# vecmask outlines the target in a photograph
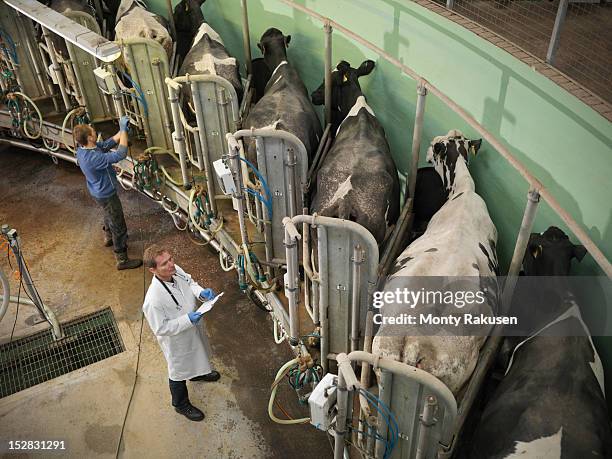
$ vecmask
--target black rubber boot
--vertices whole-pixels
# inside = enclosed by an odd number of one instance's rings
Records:
[[[129,259],[128,256],[127,251],[119,253],[115,253],[116,258],[117,262],[116,266],[118,270],[132,269],[140,267],[142,264],[142,260],[138,259]]]

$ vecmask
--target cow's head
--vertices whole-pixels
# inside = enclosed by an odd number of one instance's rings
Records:
[[[341,61],[332,72],[331,79],[331,83],[332,89],[331,93],[332,127],[334,132],[347,115],[355,103],[358,97],[363,95],[358,79],[362,76],[371,73],[375,66],[375,62],[371,60],[366,60],[356,69],[351,67],[349,63],[345,61]],[[317,105],[321,105],[325,103],[325,83],[323,82],[318,89],[312,92],[311,97],[313,104]]]
[[[200,25],[204,21],[204,17],[201,8],[205,0],[182,0],[175,6],[173,16],[175,24],[176,33],[178,38],[183,34],[188,34],[192,40]]]
[[[460,130],[449,130],[448,135],[442,136],[438,136],[433,139],[427,151],[427,161],[432,164],[442,179],[446,190],[450,191],[453,185],[455,176],[455,169],[458,161],[464,161],[467,165],[469,161],[468,154],[471,150],[475,155],[482,144],[482,139],[474,140],[470,140],[464,137]]]
[[[269,28],[262,36],[259,43],[257,45],[264,57],[264,61],[273,72],[277,65],[283,60],[287,59],[286,51],[291,39],[290,35],[285,36],[281,31],[275,28]]]
[[[191,47],[195,36],[200,26],[204,21],[204,16],[201,7],[206,0],[181,0],[174,9],[173,17],[175,25],[177,41],[177,45],[176,52],[182,62]]]
[[[531,233],[528,245],[523,261],[523,270],[525,275],[530,276],[568,276],[570,271],[571,261],[574,257],[580,262],[587,252],[584,246],[573,244],[562,230],[551,225],[544,233]]]

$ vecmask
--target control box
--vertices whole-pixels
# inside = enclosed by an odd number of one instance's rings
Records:
[[[218,182],[222,190],[225,195],[232,195],[236,193],[236,188],[232,174],[231,170],[227,166],[223,160],[224,159],[219,159],[213,162],[213,167],[218,180]]]
[[[107,94],[114,94],[117,90],[117,86],[113,74],[108,71],[103,67],[96,67],[93,72],[96,79],[96,83],[101,91]]]
[[[331,425],[336,413],[336,399],[337,393],[336,380],[337,376],[328,372],[321,380],[314,389],[308,400],[310,411],[311,424],[320,430],[327,431]]]

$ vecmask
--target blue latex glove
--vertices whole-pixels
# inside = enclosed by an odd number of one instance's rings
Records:
[[[200,299],[204,301],[213,299],[215,296],[215,295],[212,289],[208,288],[206,288],[201,291],[200,296],[199,294]]]
[[[122,116],[119,121],[119,123],[120,131],[124,131],[127,132],[129,127],[129,117],[127,116]]]
[[[189,320],[190,320],[192,324],[196,324],[202,317],[202,314],[198,312],[189,312],[188,314]]]

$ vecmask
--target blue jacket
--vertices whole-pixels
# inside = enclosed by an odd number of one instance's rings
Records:
[[[77,150],[77,160],[78,164],[86,178],[87,187],[91,195],[95,198],[101,199],[109,197],[116,193],[116,174],[111,164],[119,162],[127,156],[127,147],[120,145],[116,151],[109,152],[110,148],[114,147],[117,143],[111,138],[102,142],[98,142],[96,148],[91,148],[79,147]]]

